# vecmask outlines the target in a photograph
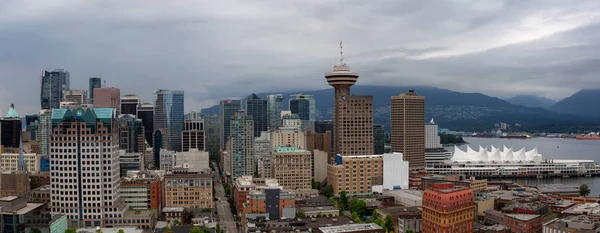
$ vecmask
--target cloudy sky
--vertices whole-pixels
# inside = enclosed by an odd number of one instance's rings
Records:
[[[36,112],[39,108],[40,75],[42,70],[62,68],[71,72],[71,89],[87,88],[88,77],[101,76],[109,85],[121,88],[121,93],[136,93],[151,102],[153,89],[184,89],[186,97],[186,111],[215,104],[221,98],[244,96],[252,92],[323,89],[328,87],[323,77],[339,59],[339,41],[343,39],[345,59],[352,70],[361,74],[358,84],[429,85],[465,92],[477,92],[500,97],[508,97],[518,94],[532,94],[559,100],[583,88],[600,88],[600,0],[569,1],[565,0],[460,0],[450,1],[428,0],[403,1],[399,0],[254,0],[250,1],[148,0],[107,0],[103,1],[59,0],[0,0],[0,108],[5,109],[13,101],[21,114]]]

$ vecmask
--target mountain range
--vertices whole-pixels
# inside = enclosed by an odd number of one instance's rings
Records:
[[[578,106],[590,106],[580,102],[592,97],[591,93],[579,97],[575,95],[553,105],[541,104],[531,101],[511,102],[479,93],[466,93],[426,86],[410,86],[398,87],[359,85],[352,87],[351,92],[356,95],[373,95],[374,124],[383,124],[385,129],[389,129],[390,103],[390,97],[412,89],[419,95],[425,96],[426,110],[426,120],[433,118],[441,127],[456,130],[472,131],[487,130],[493,127],[494,123],[505,122],[513,125],[519,123],[525,130],[546,129],[556,129],[559,125],[562,131],[563,126],[578,126],[593,125],[600,122],[600,109],[596,108],[597,112],[580,110],[574,111]],[[301,93],[313,95],[316,103],[317,119],[333,119],[333,100],[334,92],[333,88],[320,90],[300,92],[280,92],[284,97],[284,109],[287,109],[289,95]],[[219,105],[201,110],[203,114],[219,114]],[[269,93],[258,93],[258,97],[265,98]],[[561,102],[568,100],[569,109]],[[600,97],[600,89],[593,92]]]
[[[525,106],[528,107],[539,107],[548,109],[549,108],[557,102],[555,101],[547,98],[530,95],[519,95],[508,99],[506,99],[506,101],[512,104]]]

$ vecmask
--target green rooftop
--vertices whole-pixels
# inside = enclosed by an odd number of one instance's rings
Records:
[[[20,118],[20,117],[16,111],[14,107],[14,104],[11,104],[11,106],[6,116],[6,118]]]

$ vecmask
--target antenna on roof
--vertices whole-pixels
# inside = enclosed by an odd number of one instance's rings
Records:
[[[342,66],[344,65],[343,60],[344,60],[343,57],[343,47],[342,40],[340,40],[340,65]]]

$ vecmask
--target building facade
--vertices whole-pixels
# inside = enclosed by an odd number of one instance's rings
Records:
[[[120,175],[121,177],[125,177],[129,171],[139,171],[143,169],[144,163],[144,158],[142,153],[128,153],[124,150],[119,150],[119,159]]]
[[[124,114],[130,114],[136,116],[137,116],[138,106],[142,103],[142,99],[138,96],[134,94],[126,94],[121,97],[120,101],[121,107],[120,106],[121,112],[119,113]]]
[[[505,214],[504,221],[503,225],[511,229],[511,232],[532,233],[542,232],[542,227],[543,219],[542,215],[526,214]]]
[[[267,98],[268,123],[269,125],[268,130],[272,131],[277,129],[277,128],[281,126],[281,112],[283,109],[283,95],[281,94],[275,94],[271,95],[268,95]]]
[[[257,172],[259,177],[264,178],[268,178],[272,177],[271,170],[271,154],[272,150],[271,147],[270,132],[265,131],[261,133],[260,137],[255,138],[254,143],[254,149],[255,163],[257,167]]]
[[[209,153],[210,158],[213,160],[218,160],[219,154],[220,145],[219,139],[220,135],[219,116],[214,114],[203,116],[202,115],[202,119],[204,123],[205,131],[205,145],[206,149]]]
[[[398,153],[393,153],[391,154],[383,154],[383,189],[393,190],[396,189],[409,189],[409,163],[403,159],[402,154]]]
[[[204,123],[202,119],[189,119],[185,121],[185,126],[181,136],[182,146],[181,151],[185,152],[194,149],[201,151],[206,151],[206,141]]]
[[[475,209],[474,196],[472,190],[461,187],[454,187],[454,184],[448,183],[434,184],[433,189],[426,189],[423,195],[422,209],[423,209],[422,215],[423,233],[449,232],[466,233],[474,232],[474,219]]]
[[[1,157],[0,162],[0,168],[7,171],[19,171],[19,153],[2,153],[0,156]],[[41,154],[27,153],[23,153],[23,158],[26,166],[29,173],[39,173],[41,168],[41,160],[42,156]]]
[[[100,77],[93,77],[89,78],[89,89],[88,93],[89,95],[89,99],[88,103],[92,103],[93,104],[94,93],[94,89],[102,87],[102,81]]]
[[[109,87],[103,87],[99,88],[95,88],[94,91],[94,107],[97,108],[115,108],[117,111],[117,113],[120,113],[121,104],[120,103],[120,90],[119,88]]]
[[[177,173],[167,174],[164,177],[164,191],[165,207],[171,207],[204,208],[213,208],[213,195],[212,191],[213,189],[212,178],[210,175],[195,173],[191,173],[187,172]]]
[[[383,127],[383,125],[379,124],[374,124],[373,127],[373,132],[374,144],[373,149],[374,147],[374,151],[373,153],[377,155],[380,154],[384,154],[385,152],[385,133]]]
[[[184,91],[172,90],[155,90],[155,97],[154,120],[154,130],[158,130],[162,131],[164,149],[165,148],[169,150],[180,151],[182,147],[181,142],[181,135],[184,125]]]
[[[11,104],[10,108],[7,114],[4,118],[0,119],[0,144],[6,148],[19,148],[22,130],[22,121],[20,117],[16,111],[13,104]]]
[[[151,103],[144,103],[139,106],[138,106],[136,115],[138,119],[141,119],[144,127],[144,133],[146,141],[150,147],[153,147],[154,119],[154,105]]]
[[[41,109],[47,109],[58,108],[60,107],[60,103],[64,96],[63,90],[70,90],[70,77],[69,72],[62,69],[56,69],[52,71],[43,71],[41,78],[41,94],[40,92]]]
[[[219,123],[220,127],[219,134],[220,132],[220,147],[225,148],[228,139],[230,135],[231,125],[230,127],[232,117],[239,111],[241,110],[241,100],[221,100],[220,103],[220,115],[219,113],[220,121]]]
[[[357,155],[353,156],[347,156],[337,155],[336,158],[335,163],[328,166],[327,183],[333,185],[334,195],[337,196],[343,191],[349,194],[367,194],[372,193],[372,186],[383,184],[383,159],[382,155],[365,155],[361,156]]]
[[[423,170],[425,167],[425,128],[424,124],[425,110],[425,98],[416,94],[412,89],[407,93],[402,93],[398,96],[391,96],[391,141],[392,151],[402,153],[409,164],[411,170]]]
[[[293,94],[295,95],[290,95],[289,100],[289,108],[292,114],[298,115],[303,124],[304,130],[302,131],[314,131],[314,124],[316,120],[316,108],[315,101],[312,95],[300,94]]]
[[[122,114],[117,117],[119,132],[119,149],[124,150],[128,153],[144,153],[146,149],[145,144],[145,129],[142,120],[137,118],[133,115],[127,114],[128,115]]]
[[[296,197],[294,193],[287,191],[283,191],[278,188],[266,188],[262,190],[253,191],[248,194],[248,202],[243,206],[243,210],[246,216],[249,217],[253,215],[266,216],[270,219],[281,219],[282,217],[291,218],[295,218],[296,210],[295,199]]]
[[[429,123],[425,124],[425,149],[436,149],[444,147],[440,144],[440,139],[438,125],[434,122],[433,118]]]
[[[318,133],[324,133],[328,131],[332,132],[331,133],[331,145],[332,161],[335,157],[333,156],[335,155],[334,142],[334,132],[333,121],[329,120],[320,120],[315,122],[315,132]]]
[[[268,115],[267,100],[259,98],[256,94],[252,94],[246,98],[246,108],[247,114],[253,118],[254,122],[254,136],[259,138],[262,131],[268,131]]]
[[[88,95],[87,91],[82,89],[83,90],[63,90],[63,94],[64,98],[62,101],[75,103],[76,105],[87,104]]]
[[[131,209],[154,209],[160,212],[162,210],[163,192],[163,180],[158,175],[143,171],[135,175],[135,176],[123,178],[120,185],[120,190],[121,196]]]
[[[294,147],[278,147],[272,152],[271,159],[272,177],[278,180],[279,184],[284,187],[284,189],[292,190],[311,189],[312,173],[312,152]]]
[[[245,111],[237,111],[230,121],[230,131],[231,133],[229,139],[231,143],[231,149],[229,150],[230,168],[231,174],[234,179],[245,175],[254,175],[255,166],[254,165],[254,124],[252,117],[247,115]]]

